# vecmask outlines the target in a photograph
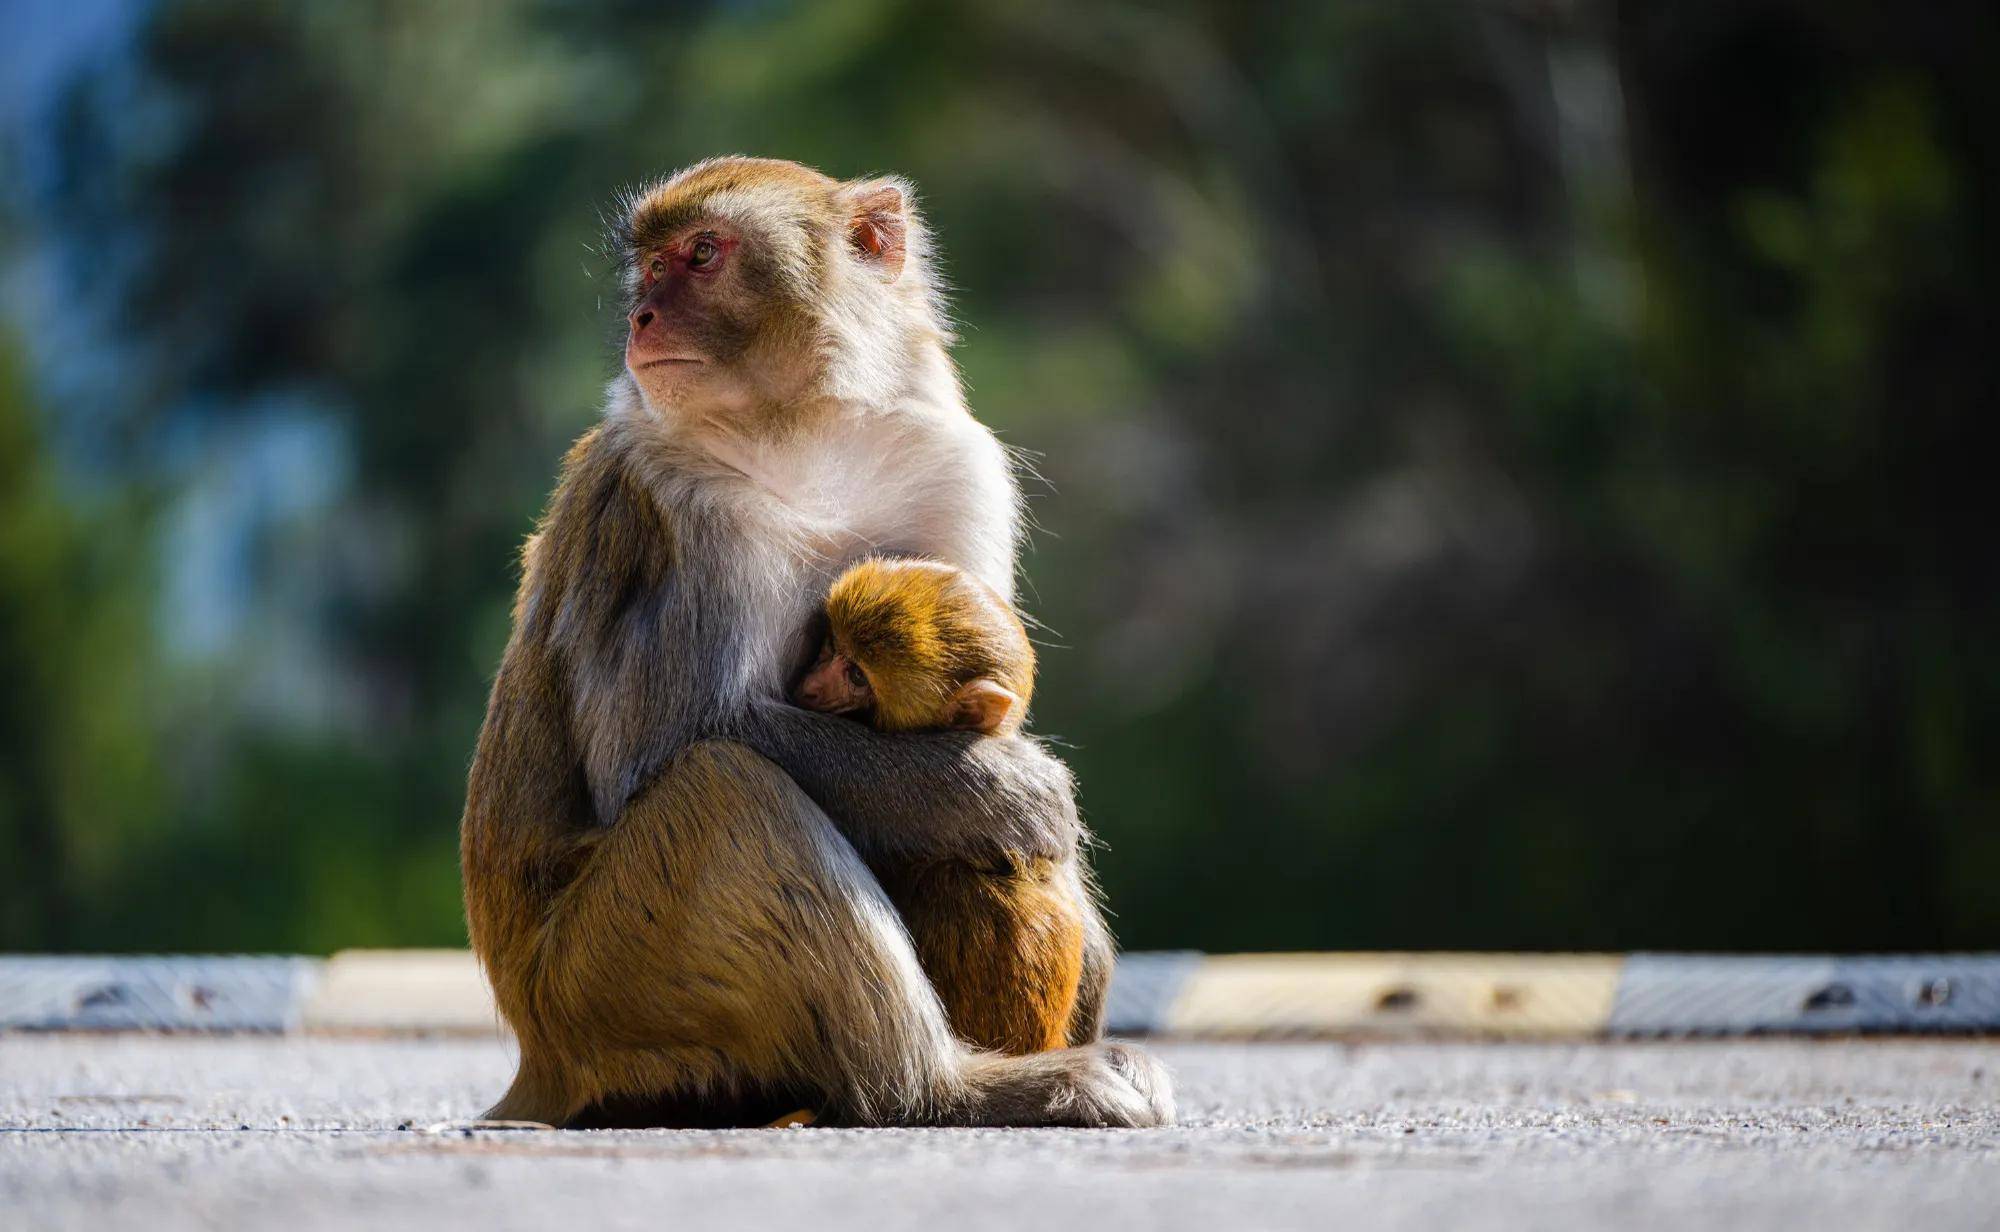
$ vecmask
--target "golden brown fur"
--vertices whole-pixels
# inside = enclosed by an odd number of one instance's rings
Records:
[[[910,931],[924,970],[939,994],[954,1033],[967,1042],[1004,1053],[1023,1054],[1061,1048],[1070,1043],[1084,963],[1085,929],[1073,867],[1062,861],[1037,859],[980,866],[956,861],[878,871],[883,886]]]

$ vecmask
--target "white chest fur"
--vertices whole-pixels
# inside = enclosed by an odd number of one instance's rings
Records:
[[[871,553],[926,556],[968,569],[1011,600],[1019,523],[1017,491],[1005,452],[990,432],[958,407],[919,406],[833,413],[806,432],[777,440],[727,435],[693,437],[654,420],[636,419],[636,430],[661,434],[663,468],[654,475],[663,502],[722,531],[712,583],[726,591],[741,649],[739,687],[759,692],[781,688],[786,670],[803,649],[797,644],[839,570]],[[646,412],[614,404],[613,414]]]
[[[716,448],[717,457],[746,477],[772,505],[772,515],[792,523],[801,564],[825,573],[822,583],[851,561],[871,553],[924,555],[966,568],[1011,598],[1018,533],[1018,496],[1005,453],[989,432],[961,410],[909,407],[839,414],[805,438],[767,443],[731,442]]]

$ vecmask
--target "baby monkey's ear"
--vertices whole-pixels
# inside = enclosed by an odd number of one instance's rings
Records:
[[[1019,695],[990,679],[982,678],[968,683],[953,697],[949,725],[955,729],[976,731],[987,734],[998,732],[1015,716],[1020,703]]]

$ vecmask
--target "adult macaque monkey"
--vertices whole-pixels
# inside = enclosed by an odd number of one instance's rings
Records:
[[[840,567],[866,554],[928,556],[963,568],[1011,599],[1018,528],[1017,495],[1002,448],[964,407],[923,226],[902,181],[838,182],[796,163],[730,158],[701,163],[630,197],[619,232],[631,296],[625,372],[611,385],[604,420],[572,447],[542,523],[527,545],[513,623],[470,775],[461,850],[471,937],[520,1045],[519,1073],[490,1116],[553,1123],[756,1124],[804,1106],[826,1124],[1158,1125],[1173,1117],[1165,1072],[1142,1049],[1098,1042],[1110,943],[1079,875],[1076,891],[1091,928],[1072,1047],[1017,1057],[976,1051],[958,1040],[867,860],[1077,861],[1081,833],[1067,770],[1031,739],[959,733],[892,734],[783,703],[787,681],[819,645],[812,618]]]

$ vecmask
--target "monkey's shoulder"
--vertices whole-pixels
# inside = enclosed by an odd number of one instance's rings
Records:
[[[579,438],[566,455],[559,479],[537,526],[522,547],[520,588],[516,603],[517,628],[549,630],[552,622],[560,626],[599,625],[615,616],[635,595],[662,588],[672,574],[681,549],[673,518],[662,508],[630,443],[600,424]]]

